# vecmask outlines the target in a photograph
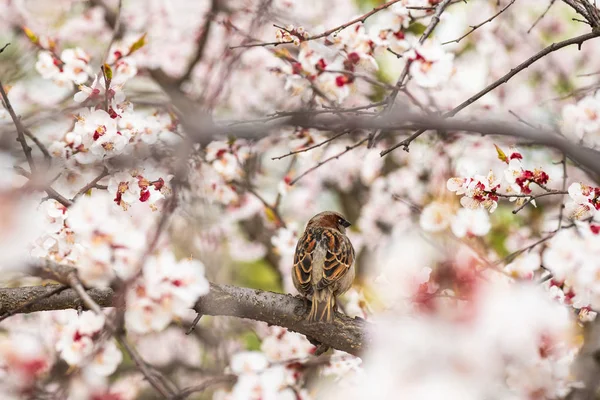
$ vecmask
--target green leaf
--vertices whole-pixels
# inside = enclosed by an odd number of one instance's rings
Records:
[[[35,33],[27,27],[25,26],[23,26],[23,30],[25,34],[28,38],[33,44],[38,44],[39,40],[39,39]]]
[[[144,33],[137,41],[132,44],[129,50],[128,55],[130,55],[141,48],[146,44],[146,39],[147,33]]]
[[[103,67],[103,71],[105,76],[108,81],[112,80],[113,74],[113,72],[109,64],[105,63]]]
[[[508,164],[509,162],[508,158],[501,148],[495,144],[494,145],[495,147],[497,152],[498,158],[502,161]]]

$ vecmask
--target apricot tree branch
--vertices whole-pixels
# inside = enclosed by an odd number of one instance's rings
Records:
[[[250,319],[284,327],[292,331],[300,333],[331,347],[359,356],[369,344],[368,331],[369,325],[365,321],[337,314],[333,323],[308,323],[304,315],[304,305],[302,300],[289,294],[281,294],[247,288],[211,283],[209,293],[199,299],[195,306],[195,310],[203,315],[220,316],[229,316]],[[0,315],[19,309],[18,313],[26,313],[52,310],[75,309],[84,305],[78,293],[72,289],[66,289],[50,296],[47,294],[58,289],[58,285],[13,288],[0,288]],[[100,289],[96,288],[86,290],[87,295],[100,307],[112,307],[116,300],[114,291],[109,288]],[[26,303],[31,303],[27,308],[18,309]]]
[[[178,78],[177,83],[180,84],[184,82],[189,79],[192,73],[194,68],[199,61],[202,60],[208,39],[211,28],[212,23],[218,10],[219,5],[217,0],[212,0],[210,9],[208,11],[205,16],[206,19],[199,36],[196,52],[193,58],[190,62],[185,72],[182,76]]]
[[[385,108],[384,113],[388,113],[392,111],[396,98],[400,90],[407,84],[409,77],[409,73],[413,60],[407,59],[403,69],[396,83],[394,88],[389,95],[387,99],[387,103]],[[436,10],[429,24],[419,39],[418,43],[422,45],[431,34],[440,22],[440,18],[442,14],[451,1],[449,0],[443,0],[436,6]],[[384,134],[381,130],[370,133],[368,143],[368,148],[371,148],[375,145],[376,139]]]
[[[363,23],[371,16],[387,8],[400,1],[401,0],[393,0],[385,3],[374,8],[370,11],[354,19],[336,27],[327,30],[319,34],[313,35],[306,38],[301,38],[301,41],[308,41],[323,38],[329,36],[329,35],[338,33],[348,27],[360,22]],[[292,41],[285,42],[272,42],[262,43],[246,44],[230,47],[230,49],[255,47],[274,46],[295,43]]]
[[[492,16],[481,23],[470,27],[471,30],[464,34],[460,37],[456,39],[444,42],[441,44],[443,45],[451,43],[458,43],[463,39],[482,26],[492,21],[510,7],[516,0],[511,0],[507,5],[498,12]]]
[[[452,117],[485,95],[508,81],[513,77],[540,59],[553,52],[562,48],[575,44],[580,48],[585,41],[595,38],[600,36],[600,31],[596,30],[589,33],[585,34],[563,41],[551,44],[516,67],[512,69],[502,77],[489,85],[444,115],[448,117]],[[400,147],[407,151],[411,142],[425,132],[425,129],[420,129],[404,140],[381,152],[381,157]]]
[[[30,168],[31,173],[35,173],[35,165],[32,154],[32,149],[27,143],[25,137],[25,128],[22,123],[19,116],[15,112],[8,98],[8,96],[1,82],[0,83],[0,93],[5,107],[12,119],[16,129],[17,133],[17,140],[21,145],[26,158]]]

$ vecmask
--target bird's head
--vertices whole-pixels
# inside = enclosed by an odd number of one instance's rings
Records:
[[[337,212],[331,211],[326,211],[318,214],[311,218],[307,224],[307,228],[314,227],[318,227],[335,229],[345,234],[345,229],[351,225],[344,216]]]

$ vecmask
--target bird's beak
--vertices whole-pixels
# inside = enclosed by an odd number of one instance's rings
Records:
[[[347,221],[345,221],[341,224],[346,228],[347,228],[351,226],[351,223]]]

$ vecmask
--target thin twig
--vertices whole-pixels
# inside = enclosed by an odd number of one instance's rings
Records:
[[[485,95],[508,81],[517,74],[548,54],[568,46],[575,44],[580,48],[585,41],[595,38],[600,36],[600,30],[585,34],[563,41],[551,44],[516,67],[512,69],[502,77],[486,87],[459,105],[449,112],[445,113],[443,117],[452,117]],[[407,151],[410,143],[427,130],[421,129],[402,141],[383,151],[379,154],[383,156],[400,147]]]
[[[196,314],[197,314],[188,330],[186,331],[186,335],[190,335],[192,333],[199,322],[203,315],[201,313],[197,312]]]
[[[413,60],[407,59],[403,69],[398,79],[397,80],[394,88],[387,99],[387,104],[384,110],[384,113],[389,113],[392,109],[399,92],[405,84],[405,80],[408,78],[410,67],[412,64]],[[451,0],[444,0],[437,5],[436,10],[429,24],[419,39],[418,43],[422,45],[439,23],[441,16],[445,9],[451,2]],[[368,148],[372,148],[375,144],[378,137],[382,135],[382,130],[369,133]]]
[[[562,191],[568,193],[567,190],[567,156],[565,152],[563,152],[563,156],[561,160],[563,174],[562,185]],[[560,230],[562,226],[562,222],[565,205],[564,202],[564,197],[561,202],[558,219],[558,228],[556,229]]]
[[[66,198],[59,193],[50,186],[46,184],[43,189],[47,194],[49,198],[51,198],[57,201],[67,208],[71,206],[73,203],[72,201]],[[17,173],[27,178],[32,179],[32,174],[27,171],[19,166],[15,166],[14,169]]]
[[[33,135],[29,129],[25,128],[24,133],[25,135],[31,139],[42,153],[50,166],[52,157],[51,155],[44,144],[34,135]]]
[[[178,394],[172,397],[172,400],[182,400],[186,398],[190,395],[194,393],[202,392],[213,386],[218,386],[226,384],[231,384],[236,382],[237,378],[235,375],[225,375],[221,376],[218,376],[206,378],[199,384],[182,389]]]
[[[337,159],[348,152],[360,146],[368,141],[368,137],[363,139],[351,146],[347,146],[345,150],[320,162],[316,165],[307,170],[301,174],[291,181],[289,185],[292,186],[303,177],[327,163],[333,160],[333,159]]]
[[[202,28],[201,35],[198,41],[197,49],[193,59],[190,62],[184,74],[179,78],[178,78],[176,83],[180,84],[184,82],[189,79],[195,66],[203,57],[206,46],[211,28],[212,23],[218,10],[218,0],[212,0],[210,9],[205,16],[206,20]]]
[[[277,220],[278,225],[285,228],[286,224],[281,215],[275,206],[266,201],[267,200],[255,190],[249,182],[244,184],[239,182],[234,181],[230,182],[237,186],[241,188],[246,190],[257,198],[273,215]]]
[[[299,150],[293,151],[290,152],[281,156],[273,157],[272,156],[271,160],[279,160],[287,157],[293,155],[309,151],[316,148],[323,146],[323,145],[332,141],[344,135],[348,134],[351,130],[346,130],[342,132],[314,145]]]
[[[527,34],[529,34],[535,27],[545,16],[555,2],[557,0],[550,0],[550,2],[549,4],[543,13],[536,19],[531,27],[527,30]]]
[[[156,372],[151,370],[134,347],[133,347],[123,335],[117,335],[116,338],[123,348],[134,362],[151,386],[165,398],[168,399],[175,395],[156,377]]]
[[[5,107],[9,113],[12,119],[14,124],[17,131],[17,140],[21,145],[29,166],[32,173],[35,173],[35,163],[33,159],[32,153],[32,149],[27,143],[24,134],[25,130],[26,130],[19,118],[16,114],[9,100],[6,92],[1,81],[0,82],[0,93],[2,97]],[[3,51],[8,44],[3,47]]]
[[[337,108],[310,110],[287,111],[277,112],[266,116],[266,117],[254,119],[233,121],[228,125],[232,126],[260,122],[268,122],[277,119],[288,117],[299,117],[307,115],[330,114],[336,114],[351,113],[381,106],[386,104],[385,100],[366,105],[341,109]]]
[[[495,265],[505,264],[513,261],[517,257],[523,253],[531,250],[541,244],[551,239],[561,230],[565,229],[569,229],[578,226],[574,223],[567,225],[562,227],[551,232],[547,235],[541,238],[535,242],[516,251],[510,254],[505,257],[494,262]]]
[[[102,59],[102,65],[106,64],[110,54],[110,50],[112,46],[116,40],[118,35],[119,35],[121,22],[120,20],[122,8],[122,0],[118,0],[118,6],[114,21],[113,29],[113,33],[110,41],[105,51],[104,55]],[[108,86],[106,90],[108,93]]]
[[[86,185],[79,190],[77,194],[73,197],[72,201],[74,202],[77,198],[86,193],[91,189],[97,187],[97,184],[100,180],[109,175],[108,169],[105,167],[101,173]]]
[[[513,111],[512,110],[508,110],[508,112],[512,115],[519,121],[528,126],[532,128],[537,128],[531,124],[530,123],[526,121],[521,117]]]
[[[560,194],[561,195],[568,194],[568,192],[564,191],[551,191],[537,195],[530,196],[526,195],[510,196],[508,197],[523,197],[523,196],[527,197],[527,200],[516,209],[511,212],[514,214],[516,214],[533,201],[539,198],[544,197],[550,195],[556,195]]]
[[[474,26],[470,26],[471,30],[460,37],[456,39],[444,42],[441,44],[443,45],[451,43],[458,43],[463,39],[469,35],[482,26],[492,21],[510,7],[516,0],[511,0],[506,6],[497,13],[492,16],[486,20],[479,24]]]
[[[309,41],[325,37],[331,34],[338,33],[344,29],[359,22],[364,23],[367,18],[380,11],[383,10],[400,1],[401,0],[393,0],[388,2],[374,8],[369,12],[343,24],[325,31],[319,34],[310,36],[301,41]],[[264,46],[274,46],[286,44],[295,43],[292,41],[288,41],[286,42],[273,42],[263,43],[247,44],[236,46],[228,47],[231,49],[244,48]]]

